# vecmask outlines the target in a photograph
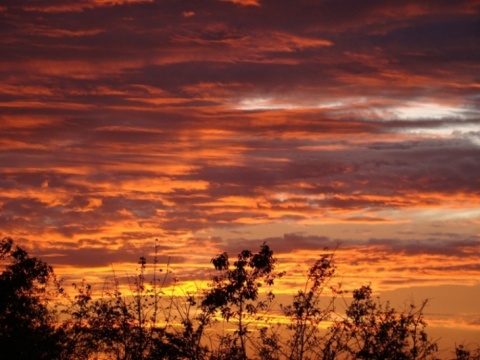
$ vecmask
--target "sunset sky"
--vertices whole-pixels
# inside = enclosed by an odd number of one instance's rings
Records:
[[[7,236],[50,263],[67,282],[86,277],[97,282],[114,268],[119,271],[143,255],[151,256],[156,238],[163,264],[169,256],[175,273],[182,282],[206,280],[212,274],[209,259],[222,251],[255,250],[266,240],[286,268],[310,265],[325,247],[338,248],[336,257],[342,282],[349,288],[371,283],[374,290],[401,308],[406,300],[432,299],[426,311],[432,334],[465,344],[480,338],[480,76],[480,0],[385,1],[381,0],[150,0],[2,0],[0,8],[0,237]],[[296,277],[291,277],[277,287],[279,292],[294,293]]]

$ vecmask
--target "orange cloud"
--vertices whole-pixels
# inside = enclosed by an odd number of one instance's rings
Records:
[[[281,260],[282,268],[292,272],[278,288],[280,293],[289,295],[302,280],[302,273],[324,247],[337,250],[341,279],[350,288],[368,283],[383,292],[424,288],[437,296],[436,287],[472,287],[478,277],[480,184],[476,176],[480,157],[478,126],[478,28],[474,10],[479,1],[441,2],[427,5],[346,0],[342,2],[230,1],[166,2],[161,6],[151,1],[81,1],[71,4],[53,0],[44,6],[40,3],[0,7],[5,24],[0,43],[2,47],[0,98],[0,236],[10,236],[47,260],[66,278],[101,281],[114,267],[134,272],[138,255],[152,256],[151,243],[158,238],[160,260],[175,263],[175,275],[186,285],[204,284],[212,274],[209,258],[226,250],[232,255],[267,241]],[[445,327],[453,319],[445,314]]]
[[[219,0],[221,1],[232,2],[230,3],[238,4],[244,6],[260,6],[260,4],[259,0]]]

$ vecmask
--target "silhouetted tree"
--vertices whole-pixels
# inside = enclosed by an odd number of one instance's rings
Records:
[[[84,283],[74,286],[77,292],[65,312],[69,319],[64,324],[64,328],[69,337],[68,352],[72,359],[95,357],[101,354],[102,358],[120,360],[187,359],[191,360],[204,359],[208,349],[201,343],[204,329],[211,321],[208,313],[201,310],[194,295],[183,297],[165,293],[164,288],[170,273],[168,267],[161,278],[157,273],[164,271],[157,268],[157,256],[155,252],[152,274],[148,274],[146,257],[140,257],[138,274],[129,278],[130,292],[124,293],[120,292],[121,286],[114,273],[114,279],[104,284],[101,296],[95,296],[90,285]],[[175,281],[169,285],[175,287]]]
[[[408,309],[402,312],[398,312],[387,303],[383,304],[379,301],[372,300],[372,291],[370,286],[365,286],[353,291],[353,299],[346,310],[346,316],[344,320],[336,323],[330,330],[328,348],[328,358],[335,358],[342,354],[348,358],[353,359],[378,360],[417,360],[436,359],[435,354],[438,349],[437,344],[429,338],[425,330],[426,324],[423,315],[423,311],[426,304],[426,300],[418,309],[412,304]]]
[[[0,276],[0,357],[6,360],[29,360],[44,359],[49,360],[61,358],[63,347],[63,333],[54,326],[56,318],[54,313],[49,307],[49,286],[53,285],[55,290],[56,284],[53,269],[44,262],[34,257],[30,257],[25,250],[17,246],[14,247],[12,239],[6,238],[0,242],[0,268],[2,272]]]
[[[55,278],[52,268],[39,259],[29,256],[25,250],[14,246],[11,239],[5,238],[0,243],[0,358],[7,360],[71,360],[84,359],[133,360],[243,360],[249,359],[270,360],[348,360],[352,359],[377,360],[434,360],[438,345],[428,337],[423,314],[427,301],[417,307],[411,305],[399,313],[389,304],[373,298],[370,286],[364,286],[353,291],[352,301],[345,301],[345,312],[339,313],[334,305],[344,292],[332,281],[337,273],[332,252],[322,254],[308,271],[304,287],[294,295],[290,305],[279,306],[285,321],[274,324],[268,321],[275,297],[269,288],[283,273],[275,272],[277,262],[270,247],[264,243],[257,253],[247,250],[241,251],[232,265],[226,252],[212,259],[212,263],[217,272],[206,291],[180,296],[175,295],[176,282],[169,283],[169,293],[165,292],[169,269],[159,278],[156,252],[153,263],[153,275],[147,273],[147,258],[140,257],[138,274],[129,278],[130,292],[122,293],[123,288],[115,276],[113,281],[106,282],[101,295],[94,295],[90,285],[83,283],[75,286],[76,293],[72,299],[64,293]],[[455,347],[455,360],[480,360],[480,349],[460,345]],[[218,330],[219,317],[227,324],[223,336]],[[54,305],[64,306],[63,318],[59,318]],[[320,325],[327,322],[332,324],[326,331]],[[63,294],[63,302],[51,297]],[[65,308],[65,299],[71,302]]]
[[[74,284],[77,293],[71,301],[70,306],[63,312],[69,316],[63,327],[69,336],[68,352],[72,358],[76,359],[101,354],[109,359],[122,360],[144,360],[149,357],[156,339],[163,332],[156,325],[156,313],[160,299],[158,295],[156,286],[147,291],[145,284],[145,274],[147,261],[145,257],[141,257],[138,262],[140,266],[138,275],[133,278],[133,287],[130,294],[123,294],[120,290],[120,285],[115,276],[113,281],[105,282],[103,296],[94,296],[90,285],[83,283],[79,285]],[[153,310],[153,315],[149,315]]]
[[[195,294],[186,294],[185,298],[171,295],[166,307],[168,314],[165,318],[165,325],[158,329],[158,336],[154,337],[152,349],[149,359],[182,360],[199,360],[206,359],[211,350],[203,343],[208,337],[204,332],[212,324],[212,313],[204,310],[198,302],[199,300]]]
[[[126,302],[121,293],[116,289],[99,298],[93,298],[91,294],[91,288],[86,284],[75,297],[75,301],[68,310],[70,318],[67,328],[72,342],[70,349],[74,358],[96,354],[103,354],[110,359],[121,360],[140,360],[142,355],[138,350],[141,338],[138,324],[135,318],[135,310],[132,303]]]
[[[455,354],[456,356],[455,360],[480,360],[480,346],[477,345],[475,349],[471,349],[467,346],[460,344],[462,345],[456,345],[455,348]]]
[[[320,345],[324,339],[324,335],[320,334],[320,323],[330,320],[335,298],[339,291],[340,285],[338,284],[331,286],[330,283],[335,274],[336,268],[333,260],[334,252],[322,254],[320,258],[309,268],[304,288],[300,290],[294,295],[292,304],[287,306],[282,306],[282,309],[289,322],[286,326],[289,331],[285,335],[287,338],[286,346],[287,350],[286,355],[287,359],[292,360],[300,360],[318,358],[319,356]],[[326,306],[321,305],[322,296]],[[330,290],[330,294],[326,295],[327,290]]]
[[[206,312],[214,313],[218,311],[223,319],[228,322],[233,321],[235,326],[234,336],[229,335],[221,339],[220,344],[212,359],[247,359],[247,341],[251,340],[248,327],[251,321],[258,321],[258,313],[267,309],[275,296],[270,290],[266,295],[264,300],[259,300],[259,289],[264,285],[270,286],[274,284],[274,280],[283,274],[273,272],[277,261],[273,256],[271,249],[264,243],[257,254],[245,249],[238,254],[237,259],[231,267],[227,253],[222,254],[212,260],[213,265],[220,275],[214,276],[209,290],[205,293],[202,305]]]

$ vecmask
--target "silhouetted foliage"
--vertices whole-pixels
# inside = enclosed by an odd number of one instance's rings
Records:
[[[1,358],[14,360],[57,359],[61,358],[63,337],[61,331],[55,329],[54,325],[56,318],[49,308],[49,286],[54,282],[53,269],[44,262],[34,257],[30,257],[24,249],[13,245],[12,239],[6,238],[0,242],[0,261],[2,272],[0,276],[0,340]]]
[[[469,347],[461,344],[456,346],[455,349],[456,360],[480,360],[480,346],[478,345],[473,349],[469,349]]]
[[[332,360],[336,359],[395,360],[421,360],[436,359],[437,344],[428,337],[423,314],[427,301],[416,307],[412,305],[399,312],[388,304],[373,298],[371,286],[364,286],[353,291],[351,299],[346,296],[339,283],[334,283],[336,272],[333,252],[325,251],[307,272],[304,287],[292,296],[292,302],[277,309],[285,321],[273,323],[269,317],[275,300],[270,287],[284,274],[275,272],[277,262],[270,247],[264,243],[257,253],[246,250],[240,252],[232,265],[227,253],[222,253],[211,261],[217,273],[205,291],[196,293],[185,293],[184,297],[175,295],[176,282],[170,278],[169,263],[165,271],[158,267],[156,248],[150,275],[146,256],[139,259],[138,274],[129,278],[130,290],[125,292],[114,273],[113,280],[106,281],[101,294],[94,294],[91,286],[83,282],[74,286],[75,294],[71,297],[61,289],[50,266],[13,245],[13,240],[6,238],[0,242],[0,358],[8,360],[39,359],[63,360],[92,359],[133,360],[243,360],[250,359],[273,360]],[[455,347],[455,360],[480,360],[480,349],[460,345]],[[339,311],[335,305],[339,299],[344,299],[344,311]],[[61,319],[54,306],[63,307]],[[63,295],[54,299],[50,295]]]
[[[68,319],[64,324],[65,331],[69,336],[68,350],[71,358],[75,359],[102,354],[109,359],[122,360],[140,360],[149,359],[153,353],[163,353],[158,350],[165,335],[165,329],[157,326],[157,316],[161,295],[161,290],[157,283],[157,261],[155,256],[153,270],[154,274],[151,287],[147,290],[145,274],[147,262],[145,256],[139,259],[139,273],[132,279],[133,287],[130,294],[123,294],[120,290],[120,285],[116,278],[105,283],[102,296],[96,298],[92,293],[92,289],[90,285],[83,283],[79,285],[74,284],[77,293],[64,313],[68,315]]]
[[[412,303],[406,311],[398,312],[387,303],[383,304],[379,301],[372,300],[372,291],[370,286],[362,286],[361,288],[353,291],[353,299],[347,308],[345,319],[336,323],[330,330],[329,351],[337,356],[342,353],[346,353],[352,359],[379,360],[415,360],[436,359],[437,344],[429,338],[425,330],[426,324],[423,317],[423,310],[426,305],[426,301],[417,309]]]
[[[290,360],[297,360],[317,358],[321,355],[318,352],[325,337],[320,332],[320,323],[330,320],[335,299],[340,289],[340,285],[333,286],[329,285],[335,274],[336,268],[333,262],[333,253],[327,253],[320,256],[320,257],[309,270],[306,279],[304,289],[298,291],[293,298],[292,304],[287,306],[282,306],[283,314],[290,320],[286,327],[290,333],[287,337],[287,358]],[[320,303],[326,290],[331,290],[330,297],[324,296],[324,299],[327,303],[323,308]]]
[[[115,360],[135,360],[143,358],[143,343],[141,342],[140,327],[135,318],[134,301],[128,304],[117,289],[103,297],[93,300],[91,293],[91,288],[87,285],[79,290],[79,294],[75,296],[75,301],[68,310],[70,320],[67,328],[73,342],[70,347],[72,355],[79,356],[90,354],[102,353]]]
[[[213,358],[218,359],[228,358],[233,359],[247,359],[247,341],[251,340],[248,327],[249,322],[259,321],[257,314],[261,311],[267,310],[274,297],[271,291],[267,293],[264,300],[259,300],[259,289],[264,285],[270,286],[274,284],[274,280],[282,275],[274,272],[276,261],[269,246],[264,243],[261,247],[259,252],[255,254],[248,250],[240,252],[237,259],[231,268],[227,252],[222,254],[212,260],[214,268],[222,273],[214,277],[209,290],[204,295],[202,306],[210,313],[220,312],[222,318],[228,322],[234,320],[236,328],[232,337],[229,335],[221,339],[219,349]]]

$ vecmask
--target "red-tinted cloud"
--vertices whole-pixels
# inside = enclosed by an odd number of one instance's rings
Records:
[[[226,249],[232,252],[267,241],[289,267],[299,262],[306,266],[323,247],[335,248],[351,286],[370,280],[383,289],[458,282],[470,286],[479,273],[473,255],[478,249],[480,190],[479,56],[478,0],[421,2],[386,1],[285,1],[281,0],[237,1],[83,1],[9,1],[1,3],[0,74],[0,236],[11,236],[57,265],[64,276],[93,271],[108,272],[109,264],[133,262],[157,237],[162,259],[175,258],[184,271],[184,281],[209,278],[209,258]]]

